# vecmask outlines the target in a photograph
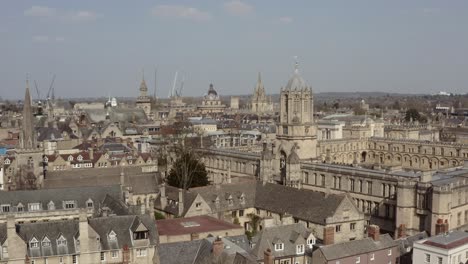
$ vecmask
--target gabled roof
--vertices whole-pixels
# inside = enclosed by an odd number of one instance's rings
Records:
[[[388,234],[380,235],[380,241],[375,241],[371,238],[366,238],[361,240],[357,240],[351,241],[330,245],[320,247],[319,249],[327,261],[328,260],[332,260],[346,258],[346,257],[358,255],[396,247],[398,246],[398,242],[393,240]]]
[[[301,224],[293,224],[289,225],[286,225],[270,227],[265,228],[261,231],[252,239],[252,243],[254,243],[254,246],[252,250],[252,254],[256,256],[257,260],[262,260],[264,257],[264,253],[268,248],[273,249],[275,244],[279,243],[283,245],[283,250],[279,251],[272,250],[273,256],[278,257],[296,255],[296,246],[299,244],[303,244],[306,249],[305,241],[311,233]],[[293,236],[294,241],[290,240]],[[303,238],[300,241],[299,238]]]
[[[133,243],[132,232],[132,227],[137,226],[142,222],[146,228],[147,227],[149,234],[149,239],[150,245],[156,245],[158,240],[157,231],[154,222],[149,215],[144,215],[136,216],[130,215],[128,216],[119,216],[105,217],[95,218],[89,219],[89,224],[97,233],[101,239],[101,248],[104,250],[119,249],[126,245],[131,247]],[[115,232],[117,236],[117,243],[108,240],[108,235],[111,230]]]

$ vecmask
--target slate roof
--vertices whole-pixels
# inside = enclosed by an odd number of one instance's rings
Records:
[[[296,246],[301,244],[305,245],[304,246],[305,251],[307,247],[307,239],[311,233],[301,224],[292,224],[288,225],[277,226],[265,228],[256,235],[252,240],[254,246],[252,250],[252,254],[256,256],[257,260],[262,260],[264,257],[264,253],[268,248],[272,249],[272,254],[277,258],[289,256],[297,256]],[[280,251],[274,251],[275,246],[273,245],[276,243],[284,243],[284,249]]]
[[[293,188],[277,184],[268,183],[264,184],[258,181],[245,181],[247,182],[215,185],[193,188],[188,191],[184,191],[184,209],[186,213],[198,193],[211,208],[212,213],[216,213],[251,208],[256,208],[282,214],[289,214],[298,219],[323,225],[326,223],[326,218],[333,216],[342,202],[347,199],[345,194],[326,194],[309,190]],[[170,208],[169,200],[178,201],[178,189],[170,186],[166,186],[166,196],[168,197],[168,207],[162,210],[177,216],[178,210],[176,203]],[[159,196],[155,204],[157,208],[160,208]],[[291,201],[294,201],[294,206],[291,206]]]
[[[89,219],[89,224],[96,232],[100,236],[101,248],[105,250],[119,249],[126,245],[130,247],[133,245],[133,239],[132,234],[141,222],[149,230],[149,241],[150,245],[157,245],[158,241],[158,237],[155,222],[147,215],[141,215],[139,216],[131,215],[129,216],[118,216],[94,218]],[[108,234],[112,231],[117,234],[117,240],[114,242],[109,240]]]
[[[79,225],[77,220],[71,220],[67,221],[40,222],[17,225],[17,234],[28,244],[28,256],[33,257],[75,254],[77,251],[75,241],[78,237],[79,233]],[[39,243],[39,248],[31,248],[29,243],[34,237]],[[58,246],[57,240],[62,236],[66,239],[66,246]],[[42,241],[47,237],[50,241],[50,246],[43,246]]]
[[[255,202],[255,207],[266,210],[278,213],[284,213],[289,214],[296,218],[307,221],[320,224],[325,224],[326,218],[334,215],[339,206],[346,197],[345,195],[330,194],[326,195],[320,192],[311,191],[311,190],[298,189],[277,184],[268,183],[264,185],[260,183],[257,183]],[[293,200],[294,202],[294,206],[290,205]]]
[[[49,171],[47,177],[44,181],[45,188],[61,188],[69,186],[83,187],[86,186],[104,186],[120,184],[120,175],[123,170],[124,174],[124,182],[126,186],[131,187],[133,193],[140,194],[157,193],[158,189],[157,185],[161,182],[160,174],[158,172],[152,173],[143,173],[141,166],[128,166],[128,167],[90,168],[86,168],[78,170],[58,171]]]
[[[165,189],[167,200],[167,204],[165,208],[162,208],[161,203],[161,199],[160,201],[161,196],[159,195],[155,201],[155,207],[161,210],[173,215],[180,216],[178,208],[179,198],[179,190],[178,188],[166,185]],[[184,211],[182,217],[188,210],[197,196],[197,193],[192,192],[184,190],[182,190],[183,195]]]
[[[87,201],[91,198],[96,213],[107,195],[114,197],[116,199],[120,199],[122,196],[121,188],[117,185],[112,186],[104,186],[84,187],[80,188],[74,187],[70,188],[48,189],[21,191],[16,191],[0,192],[0,201],[4,204],[11,204],[10,212],[17,212],[18,205],[22,204],[24,213],[29,211],[28,204],[33,203],[40,203],[41,207],[41,210],[48,210],[48,205],[51,200],[54,204],[55,209],[53,210],[65,209],[64,205],[64,201],[75,201],[75,208],[87,208]]]
[[[195,240],[193,241],[189,241],[173,243],[161,244],[159,247],[159,254],[160,262],[166,264],[175,264],[192,263],[195,257],[202,242],[202,240]]]
[[[255,264],[257,263],[254,257],[248,252],[231,241],[225,238],[221,238],[223,242],[224,246],[224,251],[218,256],[213,255],[213,242],[217,239],[213,237],[209,237],[201,241],[197,254],[193,263],[196,264],[209,264],[213,263],[234,264]]]
[[[191,192],[197,193],[202,196],[204,200],[208,203],[213,213],[218,212],[223,212],[227,210],[236,210],[248,208],[251,208],[255,206],[255,198],[256,192],[255,187],[256,183],[249,181],[248,183],[244,183],[226,184],[219,186],[214,186],[214,185],[202,187],[194,188],[190,189],[190,193]]]
[[[23,239],[28,246],[28,256],[33,257],[42,257],[46,256],[74,254],[78,252],[76,241],[79,237],[79,220],[67,220],[65,221],[57,221],[20,224],[16,227],[18,235]],[[121,249],[125,244],[131,248],[134,244],[133,237],[133,231],[142,223],[148,230],[148,246],[155,246],[158,242],[158,235],[154,223],[150,217],[146,215],[138,216],[113,216],[88,219],[88,224],[99,236],[102,250]],[[6,223],[0,226],[0,238],[6,236]],[[108,235],[112,230],[117,236],[117,242],[109,241]],[[32,248],[29,246],[30,242],[34,237],[39,243],[39,248]],[[66,246],[59,246],[57,241],[62,235],[66,240]],[[50,246],[45,246],[41,243],[46,237],[50,242]]]
[[[428,234],[424,231],[423,232],[417,233],[417,234],[396,240],[397,241],[399,245],[399,249],[402,255],[403,254],[413,251],[412,250],[414,242],[427,238],[428,238]]]
[[[379,241],[375,241],[371,238],[366,238],[361,240],[357,240],[351,241],[330,245],[320,247],[319,249],[327,261],[328,260],[332,260],[346,258],[346,257],[358,255],[390,248],[397,247],[399,242],[393,240],[388,234],[382,234]]]
[[[211,257],[212,243],[215,237],[211,237],[207,239],[173,243],[161,244],[159,250],[160,262],[166,264],[186,264],[184,263],[193,264],[191,263],[202,264],[222,263],[231,264],[252,264],[256,263],[255,259],[249,253],[249,246],[245,247],[244,244],[239,244],[238,241],[248,241],[245,236],[236,236],[223,238],[226,249],[221,258],[218,259]],[[210,262],[217,259],[219,262]]]

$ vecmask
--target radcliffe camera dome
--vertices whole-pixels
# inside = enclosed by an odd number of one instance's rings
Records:
[[[217,96],[218,95],[215,89],[214,88],[213,84],[210,84],[209,90],[208,91],[208,95],[213,95]]]

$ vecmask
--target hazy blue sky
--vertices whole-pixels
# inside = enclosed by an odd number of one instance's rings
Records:
[[[440,0],[334,1],[290,0],[225,1],[219,0],[195,1],[105,0],[82,0],[78,1],[54,0],[47,1],[1,0],[0,8],[0,96],[4,98],[18,98],[23,97],[26,73],[30,73],[31,79],[37,80],[42,93],[46,92],[53,72],[57,75],[55,84],[57,97],[100,96],[136,96],[143,67],[150,91],[154,86],[154,68],[158,69],[158,97],[167,97],[176,70],[185,73],[185,95],[202,95],[206,92],[212,81],[220,94],[245,94],[253,91],[258,71],[262,72],[263,79],[268,93],[276,93],[285,85],[293,70],[294,56],[298,56],[302,75],[315,92],[338,91],[376,91],[426,93],[441,91],[468,93],[468,0]]]

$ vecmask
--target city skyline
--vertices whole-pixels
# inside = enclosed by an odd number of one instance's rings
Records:
[[[158,97],[166,98],[172,86],[175,72],[185,77],[184,96],[203,96],[212,82],[220,95],[251,94],[255,86],[257,73],[261,71],[267,94],[277,94],[293,72],[294,56],[298,56],[301,74],[315,92],[366,92],[435,93],[439,91],[465,93],[467,84],[468,55],[464,50],[468,41],[465,16],[468,4],[463,1],[440,2],[428,1],[377,3],[369,1],[325,3],[310,3],[306,1],[295,1],[287,5],[279,1],[173,1],[169,2],[155,1],[123,2],[119,1],[82,1],[73,3],[60,1],[5,1],[0,4],[0,55],[4,58],[0,63],[1,80],[0,85],[1,96],[5,99],[21,99],[27,73],[38,82],[42,95],[47,92],[52,76],[56,74],[55,87],[57,97],[137,96],[143,68],[151,95],[154,88],[154,70],[158,70],[157,81]],[[37,97],[32,82],[33,98]]]

